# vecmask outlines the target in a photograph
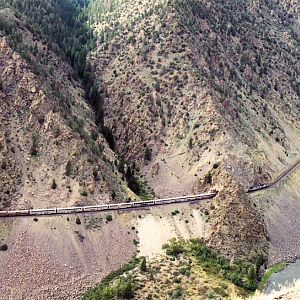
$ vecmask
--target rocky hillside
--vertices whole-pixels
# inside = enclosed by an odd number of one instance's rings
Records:
[[[93,26],[98,38],[97,50],[90,56],[105,97],[104,103],[105,123],[113,132],[116,150],[132,161],[137,162],[158,195],[179,194],[192,191],[192,183],[209,171],[215,162],[224,161],[226,166],[230,166],[236,178],[245,186],[264,181],[294,159],[300,148],[299,141],[299,72],[299,23],[296,12],[296,1],[242,1],[226,3],[220,0],[212,1],[147,1],[125,0],[104,2],[93,0],[89,6],[90,22]]]
[[[95,114],[87,103],[84,87],[73,75],[74,69],[44,43],[39,34],[29,30],[26,22],[15,16],[12,10],[7,8],[0,11],[0,22],[2,31],[0,31],[0,63],[1,85],[0,90],[1,98],[0,109],[1,113],[0,144],[0,178],[1,182],[0,193],[0,208],[16,207],[21,208],[75,205],[82,203],[96,203],[114,200],[124,200],[127,196],[126,184],[121,180],[114,166],[116,156],[110,149],[106,141],[95,124]]]
[[[105,278],[96,288],[92,290],[83,297],[84,300],[103,299],[143,299],[237,299],[246,299],[248,294],[257,287],[257,271],[263,262],[263,258],[254,254],[250,262],[238,261],[230,261],[225,259],[218,253],[213,251],[204,245],[201,240],[193,240],[189,242],[178,241],[174,239],[164,246],[165,253],[149,260],[145,258],[135,259],[121,269]]]
[[[294,160],[300,148],[299,129],[298,34],[298,22],[294,2],[279,2],[232,3],[178,0],[174,1],[88,1],[19,1],[1,0],[1,23],[1,92],[5,100],[1,104],[3,123],[1,134],[1,207],[43,207],[120,200],[136,196],[126,187],[142,192],[134,173],[135,169],[140,171],[158,196],[176,195],[213,189],[221,192],[212,205],[211,220],[215,230],[209,240],[212,245],[229,254],[233,244],[240,254],[245,253],[250,242],[252,249],[263,249],[266,241],[265,228],[243,188],[269,180],[277,172]],[[126,167],[126,159],[134,165],[130,169]],[[257,225],[254,231],[251,222],[254,218]],[[96,44],[91,29],[96,36]]]

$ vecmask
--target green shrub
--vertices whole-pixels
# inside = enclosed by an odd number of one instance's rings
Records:
[[[225,258],[218,253],[207,247],[202,241],[198,240],[192,240],[191,243],[191,250],[193,254],[199,261],[204,269],[209,272],[216,274],[222,273],[224,278],[230,281],[236,285],[241,287],[246,290],[253,291],[257,288],[258,277],[255,265],[251,263],[243,261],[238,261],[232,264],[230,264],[229,260]]]
[[[80,192],[81,196],[87,197],[88,195],[87,191],[85,190],[84,190]]]
[[[176,211],[172,211],[171,214],[173,216],[174,216],[180,213],[179,210],[174,210]]]
[[[106,215],[106,221],[109,222],[113,220],[113,219],[112,215]]]
[[[94,180],[99,180],[98,169],[99,168],[94,167],[93,170],[93,174]]]
[[[191,274],[191,266],[189,265],[185,265],[187,266],[184,266],[179,269],[179,273],[183,275],[188,276]]]
[[[76,221],[76,224],[80,225],[81,223],[81,221],[79,217],[77,215],[76,219],[75,223]]]
[[[141,263],[140,268],[142,272],[146,272],[147,270],[146,258],[144,257],[143,256]]]
[[[8,249],[8,248],[7,244],[3,244],[1,245],[0,246],[0,251],[7,251]]]
[[[52,189],[56,189],[57,188],[57,184],[55,180],[56,179],[53,179],[51,187]]]
[[[64,173],[68,176],[70,176],[72,172],[72,167],[71,162],[69,159],[66,165],[66,173]]]
[[[145,150],[144,157],[145,161],[151,161],[152,157],[152,150],[147,146]]]
[[[140,263],[140,259],[135,258],[123,266],[118,270],[111,273],[106,277],[102,281],[98,286],[84,295],[82,299],[85,300],[94,300],[98,299],[101,300],[125,299],[129,299],[133,298],[135,291],[137,287],[134,281],[131,277],[123,278],[119,278],[119,276],[133,269]]]
[[[277,264],[269,268],[264,274],[261,279],[261,281],[258,288],[261,291],[263,291],[267,285],[270,277],[274,273],[280,272],[282,270],[286,267],[286,263],[284,262]]]
[[[121,299],[132,299],[134,296],[134,290],[133,286],[132,281],[131,279],[127,279],[125,280],[121,279],[116,288],[116,295]]]
[[[217,169],[219,167],[219,163],[214,163],[213,166],[214,169]]]
[[[177,287],[172,293],[171,292],[170,299],[177,299],[182,297],[183,295],[183,291],[181,287]]]
[[[33,135],[32,139],[32,143],[31,150],[30,152],[32,156],[37,156],[38,152],[38,135],[34,134],[36,135]]]
[[[166,250],[166,254],[171,256],[175,256],[175,257],[179,255],[180,254],[185,252],[184,243],[184,242],[180,240],[172,239],[169,244],[164,245],[163,248],[164,249]]]
[[[209,173],[205,175],[204,182],[204,184],[211,184],[212,182],[212,175],[210,171]]]
[[[191,137],[189,140],[189,144],[188,142],[189,149],[192,149],[193,147],[193,140]]]

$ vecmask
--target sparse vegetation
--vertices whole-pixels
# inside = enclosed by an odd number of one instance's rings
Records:
[[[170,258],[163,256],[159,260],[155,259],[149,260],[149,268],[144,256],[135,266],[131,265],[130,269],[131,271],[129,276],[127,267],[124,272],[113,273],[101,283],[94,291],[98,291],[98,298],[85,298],[88,299],[107,299],[100,297],[100,291],[105,291],[104,287],[114,288],[124,279],[132,279],[135,297],[141,297],[146,290],[148,293],[157,292],[155,288],[157,277],[161,278],[162,286],[157,296],[163,298],[165,294],[168,299],[184,299],[193,295],[206,295],[207,299],[222,298],[230,299],[229,293],[236,292],[241,295],[246,296],[256,289],[259,278],[258,271],[256,267],[256,259],[260,256],[257,254],[247,261],[238,260],[234,261],[229,260],[205,245],[203,241],[199,240],[194,240],[186,241],[173,239],[163,247]],[[182,284],[182,282],[189,282],[191,275],[195,276],[190,284]],[[203,284],[196,283],[192,283],[196,280]],[[89,296],[97,294],[91,292]],[[196,294],[191,294],[192,289]],[[116,295],[116,291],[111,294]]]
[[[275,273],[279,272],[285,268],[287,264],[283,262],[284,263],[279,263],[273,266],[268,269],[267,270],[262,277],[260,282],[259,285],[258,289],[261,291],[263,291],[265,289],[272,274]]]
[[[104,299],[108,300],[113,299],[129,299],[133,298],[135,291],[137,287],[133,279],[129,276],[123,277],[119,277],[122,275],[127,273],[134,268],[140,263],[140,259],[136,258],[132,260],[117,271],[113,272],[105,278],[102,281],[96,288],[87,293],[83,296],[83,300],[87,300]]]
[[[128,162],[125,161],[123,157],[120,157],[119,161],[117,163],[117,167],[119,172],[124,175],[128,185],[130,189],[144,200],[148,200],[153,199],[154,194],[152,190],[147,186],[146,182],[140,180],[137,175],[135,163],[134,162],[131,166]]]
[[[197,258],[203,269],[216,275],[221,274],[226,279],[246,290],[253,291],[258,287],[259,277],[259,268],[264,263],[265,259],[262,254],[258,254],[249,262],[238,260],[232,263],[218,253],[209,248],[200,240],[191,240],[188,244],[183,241],[174,239],[169,244],[164,246],[167,255],[176,256],[180,254],[191,255]]]
[[[175,256],[175,257],[185,252],[185,246],[184,242],[180,240],[172,239],[170,243],[163,246],[163,249],[165,249],[167,255]]]
[[[273,144],[279,149],[275,156],[284,165],[288,155],[293,156],[295,145],[289,145],[293,138],[292,125],[298,128],[299,120],[298,48],[297,35],[291,27],[295,20],[292,2],[285,6],[273,1],[264,1],[257,4],[251,1],[217,1],[209,2],[192,0],[152,1],[48,0],[29,1],[19,0],[1,0],[0,31],[10,45],[2,55],[3,70],[8,73],[17,65],[9,83],[9,74],[0,79],[0,91],[9,102],[4,101],[0,108],[8,122],[3,131],[8,133],[1,141],[1,173],[8,177],[1,181],[1,208],[11,208],[9,199],[19,198],[18,184],[23,184],[24,175],[34,199],[33,204],[37,204],[39,195],[45,195],[45,191],[35,188],[40,175],[46,190],[59,188],[72,202],[78,195],[78,183],[81,196],[90,198],[79,200],[92,203],[100,195],[107,195],[117,202],[132,195],[125,185],[143,199],[150,199],[153,195],[139,172],[139,166],[146,169],[153,185],[171,169],[171,185],[187,180],[181,177],[197,173],[199,177],[211,167],[204,179],[204,184],[218,183],[218,176],[225,163],[231,164],[237,175],[243,168],[243,162],[250,162],[248,154],[257,149],[256,137],[260,142],[260,153],[256,157],[264,158]],[[261,253],[248,262],[236,261],[231,263],[201,241],[182,242],[176,241],[165,247],[169,258],[178,262],[181,256],[186,256],[186,266],[180,266],[180,275],[191,273],[191,260],[195,260],[209,273],[250,291],[257,287],[259,270],[265,259]],[[90,299],[111,299],[132,298],[136,288],[133,277],[116,278],[99,288]],[[242,231],[240,235],[232,232],[233,239],[247,243],[248,235],[255,236],[249,227],[231,226]],[[203,211],[207,222],[223,208],[218,200],[216,206],[207,204]],[[168,293],[172,299],[187,297],[183,285]],[[207,298],[223,297],[224,290],[216,288],[206,292]],[[111,149],[124,156],[116,165],[110,162],[115,156],[103,140],[104,135]],[[135,267],[147,274],[151,272],[150,262],[145,260]],[[173,220],[188,223],[186,216],[176,210],[171,212]],[[95,115],[80,101],[82,90],[84,86],[84,96],[94,108]],[[27,160],[28,151],[32,157],[18,168],[19,160],[23,157]],[[3,64],[9,55],[10,47],[16,52],[10,55],[11,64]],[[236,220],[224,217],[224,224],[230,226]],[[4,4],[12,8],[12,14],[2,10]],[[238,145],[229,151],[231,141],[237,141]],[[110,214],[102,218],[109,223],[113,218]],[[97,37],[97,49],[89,55],[96,45],[92,29]],[[138,244],[131,231],[130,243]],[[180,284],[180,279],[175,278],[173,284]],[[47,191],[50,197],[59,193]],[[234,168],[237,157],[239,169]],[[81,224],[80,218],[76,217],[76,224]],[[267,177],[263,170],[259,177]],[[285,130],[286,119],[290,130]],[[102,122],[105,108],[105,126]],[[153,292],[152,299],[160,297]],[[61,177],[61,167],[66,176]],[[17,179],[11,181],[10,174]],[[10,99],[12,94],[17,101]],[[77,233],[80,240],[85,239]]]
[[[204,184],[206,185],[210,185],[212,182],[212,176],[211,172],[209,172],[205,175],[204,180]]]

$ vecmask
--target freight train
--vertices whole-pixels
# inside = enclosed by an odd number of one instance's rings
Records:
[[[30,216],[43,215],[65,214],[78,213],[100,211],[123,210],[133,208],[145,207],[162,205],[176,203],[181,203],[199,200],[202,200],[214,198],[217,194],[217,192],[210,192],[210,193],[194,195],[178,197],[152,200],[132,202],[125,203],[105,204],[89,206],[75,207],[57,208],[35,209],[20,210],[4,211],[0,211],[0,217]]]

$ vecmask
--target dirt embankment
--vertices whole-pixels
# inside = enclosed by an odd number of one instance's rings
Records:
[[[202,178],[195,187],[196,192],[206,189],[210,189],[219,191],[217,196],[212,200],[209,213],[211,225],[211,233],[207,240],[208,244],[212,247],[220,251],[228,257],[237,258],[247,257],[255,252],[265,252],[267,245],[267,232],[263,221],[258,210],[254,206],[249,195],[245,193],[245,189],[237,182],[236,178],[221,165]]]
[[[133,242],[134,234],[128,234],[128,225],[116,220],[106,223],[105,216],[80,217],[81,224],[76,224],[76,216],[56,216],[54,217],[42,217],[35,221],[31,218],[23,218],[18,220],[4,240],[8,246],[8,250],[0,253],[0,293],[3,299],[77,299],[86,289],[95,285],[107,274],[127,261],[134,255],[135,249]],[[0,225],[1,229],[7,221],[2,220]]]
[[[128,261],[136,254],[153,257],[162,252],[161,246],[174,237],[187,238],[205,237],[209,232],[210,228],[205,212],[209,203],[189,205],[185,204],[121,213],[112,214],[113,220],[108,222],[105,214],[79,215],[80,223],[74,215],[64,216],[40,217],[36,222],[32,217],[21,218],[14,222],[2,219],[0,223],[0,244],[5,242],[8,246],[8,251],[0,251],[0,295],[6,299],[77,299],[88,289],[95,286],[106,275]]]
[[[300,177],[300,170],[299,168],[290,175],[288,179],[271,189],[254,195],[253,198],[258,208],[262,211],[270,240],[269,264],[274,264],[281,261],[288,260],[293,260],[297,257],[300,257],[300,242],[299,238],[300,234],[300,221],[299,217],[300,207],[300,189],[299,185]]]

